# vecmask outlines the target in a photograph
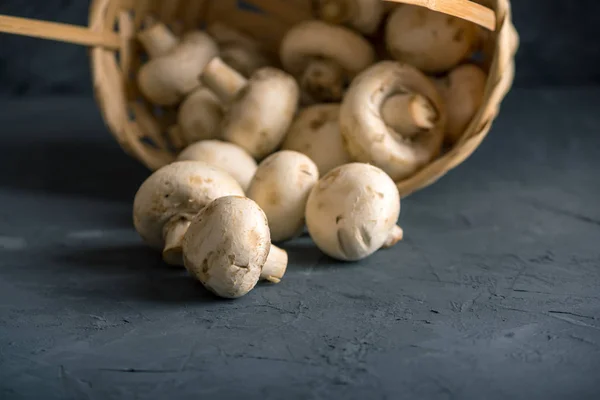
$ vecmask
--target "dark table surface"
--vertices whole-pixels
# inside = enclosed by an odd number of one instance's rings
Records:
[[[288,244],[290,267],[281,285],[261,285],[237,302],[216,299],[182,271],[165,268],[157,254],[144,247],[131,225],[132,197],[148,172],[120,150],[100,119],[95,102],[86,98],[3,101],[0,108],[1,143],[0,154],[0,399],[218,398],[305,399],[600,399],[600,177],[600,90],[514,90],[508,97],[488,139],[469,160],[433,186],[402,201],[401,221],[407,240],[360,263],[340,264],[322,255],[305,237]]]

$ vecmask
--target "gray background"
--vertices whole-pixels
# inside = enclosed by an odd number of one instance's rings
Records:
[[[514,0],[513,5],[514,20],[521,37],[521,47],[517,57],[517,69],[516,86],[581,85],[597,84],[600,80],[600,48],[597,43],[600,36],[600,1],[593,0]],[[55,93],[90,94],[92,89],[86,48],[79,46],[0,34],[0,95],[35,95]],[[89,1],[79,0],[46,0],[42,1],[4,0],[0,2],[0,14],[14,15],[82,25],[86,25]]]
[[[518,58],[516,86],[508,95],[488,137],[468,160],[435,184],[403,200],[400,222],[407,236],[400,244],[358,263],[339,263],[323,255],[306,236],[282,245],[291,257],[286,276],[279,285],[261,285],[239,301],[225,301],[210,295],[182,270],[166,268],[156,253],[143,244],[131,226],[131,199],[149,171],[123,152],[102,121],[91,91],[87,53],[82,47],[0,34],[0,200],[0,367],[0,399],[216,399],[475,400],[600,400],[600,252],[598,245],[600,222],[598,171],[600,167],[598,49],[600,2],[588,0],[516,0],[513,8],[522,43]],[[85,25],[88,1],[0,0],[0,12]]]

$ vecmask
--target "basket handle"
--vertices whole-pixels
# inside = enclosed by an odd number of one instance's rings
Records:
[[[116,50],[120,48],[120,38],[116,33],[108,31],[97,32],[85,27],[67,24],[43,21],[18,17],[0,15],[0,32],[40,38],[90,46],[99,46],[109,49]],[[469,0],[383,0],[389,2],[413,4],[467,20],[494,31],[496,26],[496,17],[494,11],[484,6]]]
[[[119,36],[112,32],[97,32],[88,28],[67,24],[50,22],[11,16],[0,15],[0,32],[40,38],[77,44],[91,46],[99,46],[114,50],[119,49],[121,44]]]
[[[421,6],[431,10],[440,12],[470,21],[479,25],[491,31],[495,31],[497,22],[495,12],[491,9],[482,5],[469,0],[383,0],[388,2],[403,3]]]

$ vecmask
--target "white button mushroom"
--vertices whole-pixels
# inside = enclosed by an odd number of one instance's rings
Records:
[[[305,224],[304,214],[307,198],[312,188],[319,178],[318,168],[310,158],[299,152],[285,150],[273,154],[263,160],[259,165],[255,175],[247,192],[247,196],[255,201],[264,211],[268,220],[272,241],[279,242],[291,239],[300,234]]]
[[[235,144],[216,140],[204,140],[193,144],[184,149],[178,156],[177,160],[182,161],[186,160],[195,161],[202,161],[222,169],[231,175],[240,185],[242,189],[247,190],[254,175],[257,169],[257,163],[245,150]]]
[[[209,290],[219,296],[226,298],[239,298],[252,290],[260,279],[278,283],[285,274],[288,260],[287,252],[272,245],[266,216],[257,204],[249,198],[234,196],[227,196],[214,200],[196,216],[186,233],[183,243],[184,264],[187,270]]]
[[[198,77],[208,62],[218,55],[218,47],[209,35],[200,31],[194,31],[184,35],[179,44],[165,55],[152,59],[141,67],[137,75],[139,89],[146,98],[155,104],[164,106],[175,105],[199,86]]]
[[[395,181],[399,181],[410,176],[433,159],[440,152],[443,140],[443,131],[446,121],[446,113],[441,96],[431,79],[412,66],[392,61],[382,61],[368,68],[353,81],[342,103],[340,114],[340,130],[347,149],[353,160],[372,164],[384,170]],[[388,126],[382,116],[382,106],[387,99],[398,94],[418,94],[427,99],[427,104],[433,108],[433,112],[429,111],[423,113],[435,118],[433,128],[420,131],[417,135],[407,134],[406,136]],[[409,112],[405,109],[397,112]]]
[[[300,152],[308,156],[317,166],[321,176],[336,167],[352,161],[343,144],[339,128],[339,118],[340,104],[329,103],[310,106],[300,110],[282,144],[282,149]]]
[[[237,181],[221,169],[202,162],[188,161],[179,161],[167,165],[157,170],[148,177],[139,188],[135,196],[133,207],[133,220],[135,228],[138,233],[146,243],[153,247],[162,250],[164,260],[170,265],[182,265],[181,250],[181,241],[193,217],[212,200],[226,195],[243,195],[244,193]]]
[[[411,5],[401,5],[393,11],[387,21],[386,30],[386,42],[388,50],[394,59],[411,64],[426,73],[439,73],[449,70],[463,60],[467,58],[477,45],[478,37],[478,30],[475,24],[465,20],[419,6]]]
[[[378,0],[318,0],[316,3],[317,8],[316,13],[319,18],[327,22],[335,24],[343,24],[353,28],[362,33],[369,35],[374,33],[378,28],[384,13],[384,1]]]
[[[221,125],[224,114],[223,106],[221,102],[214,93],[204,86],[200,86],[183,101],[178,110],[177,122],[181,130],[182,137],[186,145],[194,143],[201,140],[218,139],[221,132]]]
[[[230,26],[220,22],[213,22],[208,26],[207,31],[216,41],[220,48],[220,58],[226,63],[245,77],[249,78],[256,70],[269,65],[269,61],[263,51],[260,43],[248,35]]]
[[[446,141],[451,145],[457,142],[465,131],[475,114],[479,109],[483,101],[487,76],[483,70],[474,64],[465,64],[455,68],[444,78],[436,81],[441,94],[442,94],[447,111],[448,119],[446,126]]]
[[[400,197],[396,185],[384,171],[368,164],[358,163],[351,163],[333,169],[316,184],[310,194],[306,208],[306,221],[309,234],[315,243],[325,254],[337,259],[347,261],[355,261],[368,257],[381,248],[391,246],[402,238],[402,231],[396,224],[400,211]]]
[[[365,69],[375,61],[375,53],[373,48],[367,40],[359,34],[345,27],[331,24],[317,20],[308,20],[295,25],[286,34],[280,46],[280,58],[284,69],[299,79],[304,101],[311,103],[340,101],[347,85],[356,75]]]
[[[260,68],[248,80],[217,57],[208,64],[202,75],[202,79],[208,88],[218,95],[222,101],[228,105],[222,127],[222,137],[226,140],[242,147],[256,159],[261,159],[274,151],[283,140],[297,110],[299,99],[299,88],[293,77],[281,70],[270,67]]]
[[[138,39],[148,54],[149,58],[154,58],[162,56],[168,53],[178,45],[179,39],[165,24],[158,22],[147,28],[146,28],[137,34]]]

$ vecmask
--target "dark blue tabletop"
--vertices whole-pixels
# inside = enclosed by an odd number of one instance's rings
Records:
[[[261,285],[237,302],[215,299],[184,272],[165,267],[156,253],[145,248],[131,226],[132,197],[148,172],[122,152],[100,119],[95,103],[89,98],[54,98],[2,102],[0,109],[0,205],[0,399],[111,399],[116,398],[241,399],[599,399],[600,391],[600,90],[514,90],[508,97],[489,137],[470,159],[433,186],[402,201],[401,221],[407,240],[364,261],[351,264],[338,263],[322,255],[305,236],[286,245],[291,265],[280,285]]]

